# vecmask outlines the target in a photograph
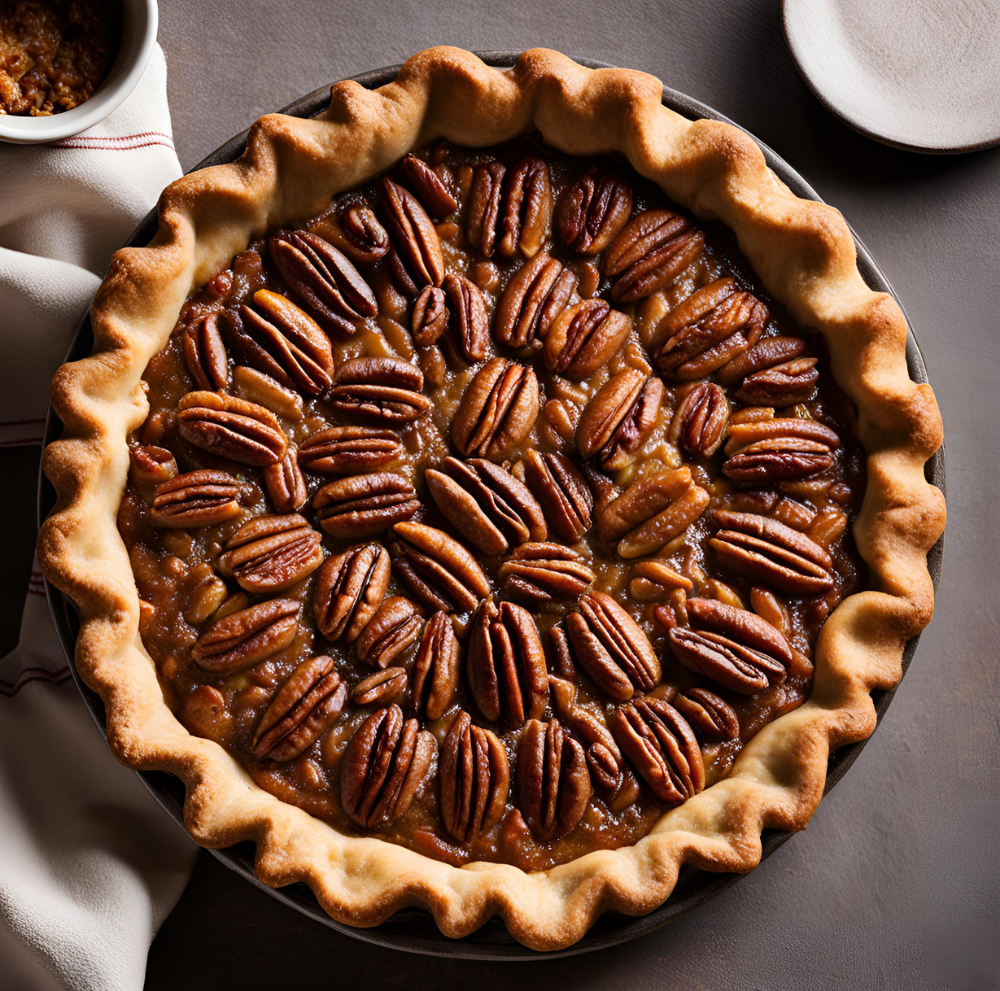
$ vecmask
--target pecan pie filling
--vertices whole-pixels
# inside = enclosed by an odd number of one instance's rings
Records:
[[[170,342],[148,365],[144,378],[150,415],[130,439],[132,466],[118,517],[141,599],[141,633],[170,706],[190,732],[219,742],[265,790],[354,835],[374,835],[456,865],[482,859],[540,871],[590,852],[636,843],[664,813],[722,778],[753,734],[809,697],[815,641],[826,616],[864,577],[849,531],[864,491],[863,453],[853,434],[853,409],[832,381],[820,338],[801,332],[763,292],[726,231],[695,222],[621,161],[566,158],[529,137],[483,152],[439,144],[408,157],[374,183],[337,197],[323,214],[254,242],[185,303]]]
[[[117,52],[121,33],[121,5],[113,0],[0,0],[0,115],[48,116],[72,109],[90,98],[109,72]]]

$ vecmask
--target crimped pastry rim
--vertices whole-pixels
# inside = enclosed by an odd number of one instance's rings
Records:
[[[759,861],[761,828],[802,829],[822,795],[829,749],[869,736],[875,720],[869,692],[898,682],[903,645],[929,621],[934,596],[925,557],[944,526],[943,497],[923,479],[923,465],[941,443],[941,421],[929,387],[910,383],[905,362],[906,320],[891,297],[868,290],[858,274],[851,231],[832,207],[796,198],[766,167],[759,149],[745,133],[726,123],[688,121],[662,106],[660,81],[630,70],[583,68],[552,51],[532,50],[504,73],[457,49],[435,48],[412,57],[395,82],[372,93],[348,82],[335,85],[330,109],[312,121],[270,115],[251,127],[243,159],[180,179],[160,199],[160,229],[150,246],[119,251],[92,308],[96,354],[59,370],[51,396],[67,432],[45,452],[44,468],[60,496],[55,513],[43,526],[38,549],[48,579],[77,602],[83,624],[77,646],[77,669],[106,704],[109,745],[121,761],[135,768],[170,770],[186,783],[185,822],[193,836],[208,847],[255,839],[258,876],[271,886],[305,880],[334,919],[353,925],[375,925],[401,906],[429,908],[445,935],[464,935],[499,913],[516,939],[539,950],[565,947],[576,941],[603,910],[645,914],[668,898],[681,863],[722,871],[748,871]],[[475,864],[456,869],[372,837],[347,837],[259,789],[219,745],[190,736],[168,710],[137,631],[138,598],[114,520],[128,465],[125,435],[146,416],[138,382],[148,356],[164,345],[185,295],[245,246],[250,230],[303,218],[318,201],[382,169],[434,135],[473,145],[498,142],[534,124],[552,144],[577,155],[617,149],[682,205],[728,223],[768,291],[786,305],[799,325],[823,330],[839,382],[859,405],[859,436],[869,453],[869,485],[855,534],[878,590],[851,595],[830,615],[817,646],[817,678],[809,703],[771,723],[748,745],[730,776],[662,818],[651,834],[632,847],[592,853],[550,872],[529,875],[509,865]],[[361,153],[347,162],[329,147],[351,129]]]

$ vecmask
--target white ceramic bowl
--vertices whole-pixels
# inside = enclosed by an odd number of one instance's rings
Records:
[[[49,116],[31,117],[12,115],[0,115],[0,141],[18,144],[36,144],[54,141],[80,133],[108,116],[127,98],[138,82],[147,64],[156,40],[158,17],[156,0],[121,0],[122,12],[122,40],[117,57],[108,75],[90,98],[71,110]]]

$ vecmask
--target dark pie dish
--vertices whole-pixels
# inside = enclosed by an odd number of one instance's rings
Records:
[[[318,133],[266,117],[248,143],[252,194],[216,169],[166,192],[156,268],[123,251],[93,308],[97,335],[117,329],[121,366],[78,391],[85,361],[57,376],[54,405],[72,435],[74,416],[100,438],[128,426],[108,457],[133,456],[129,487],[102,516],[119,522],[133,563],[74,584],[66,507],[42,534],[46,569],[82,607],[78,668],[109,705],[109,742],[135,766],[168,767],[188,783],[187,827],[206,844],[258,840],[258,873],[271,884],[306,879],[335,919],[371,925],[402,904],[426,904],[446,934],[459,935],[498,911],[519,940],[543,949],[571,944],[603,909],[640,913],[666,898],[681,863],[744,871],[761,855],[733,839],[763,826],[802,827],[821,795],[829,748],[867,736],[875,724],[869,691],[894,684],[904,643],[930,616],[925,556],[944,520],[922,468],[940,440],[934,399],[905,375],[905,322],[892,301],[864,288],[840,215],[797,199],[767,173],[754,145],[731,128],[692,135],[686,162],[678,129],[655,174],[670,200],[618,160],[580,154],[538,106],[534,128],[503,122],[515,143],[464,136],[488,151],[435,142],[454,133],[445,110],[405,147],[422,157],[345,163],[316,150],[326,127],[402,128],[341,84]],[[556,77],[577,113],[623,98],[635,121],[620,147],[647,176],[660,131],[700,126],[653,114],[648,76],[584,71],[552,53],[527,53],[506,79],[452,49],[411,59],[392,97],[435,94],[435,79],[457,80],[519,122],[524,94]],[[226,204],[275,208],[281,159],[311,178],[318,162],[348,171],[359,193],[293,209],[241,236]],[[111,587],[123,594],[123,628],[140,619],[120,583],[141,589],[144,635],[160,681],[132,632],[125,653],[144,663],[115,674],[106,621]],[[76,508],[99,473],[65,440],[49,449],[46,468],[60,492],[60,470],[81,479]],[[853,527],[859,558],[847,532],[864,496],[862,522],[876,497],[905,523]],[[97,428],[84,407],[97,386],[122,397]],[[171,313],[171,325],[137,349],[149,311]],[[124,284],[144,285],[146,304],[119,318]],[[200,222],[193,252],[169,203]],[[885,668],[886,630],[902,631],[893,668]],[[716,202],[709,187],[720,162],[733,170]],[[128,396],[142,373],[151,415]],[[162,251],[188,259],[172,280]],[[821,322],[802,266],[824,301]],[[725,232],[699,217],[725,220],[746,257]],[[617,148],[613,137],[594,135],[596,148]],[[915,550],[901,556],[898,525]]]

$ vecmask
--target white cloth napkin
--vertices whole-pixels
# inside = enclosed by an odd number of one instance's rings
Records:
[[[181,174],[173,146],[166,92],[166,68],[162,52],[157,45],[142,79],[125,103],[108,118],[83,133],[45,146],[0,145],[0,331],[4,345],[4,360],[0,365],[0,444],[38,441],[47,408],[47,383],[65,355],[73,332],[107,269],[111,253],[123,243],[142,217],[153,207],[161,190]]]
[[[115,762],[76,691],[48,615],[40,572],[34,562],[17,649],[0,662],[0,987],[7,991],[138,991],[142,988],[149,942],[187,884],[196,846],[167,818],[133,772]],[[110,255],[154,204],[161,189],[181,173],[171,138],[164,57],[158,46],[138,87],[117,112],[85,133],[47,146],[0,146],[0,335],[5,359],[0,364],[0,447],[41,443],[49,381],[109,262]],[[28,518],[7,525],[33,526]]]

